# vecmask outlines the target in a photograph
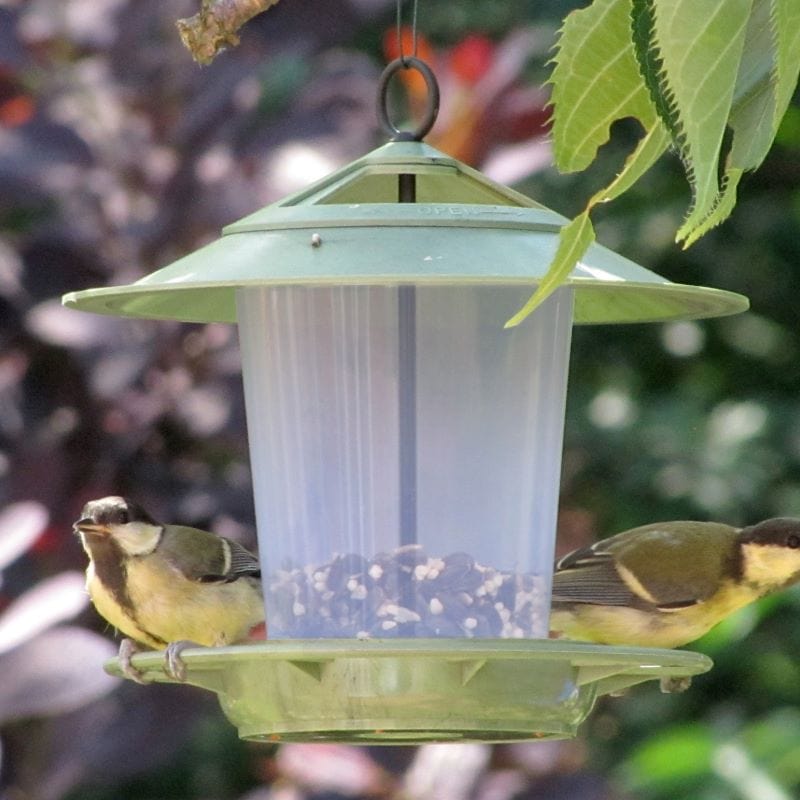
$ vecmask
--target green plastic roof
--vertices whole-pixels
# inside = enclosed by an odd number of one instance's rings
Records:
[[[519,284],[534,287],[545,273],[556,249],[558,232],[567,219],[422,142],[392,142],[342,168],[305,189],[227,226],[218,240],[129,285],[86,290],[65,295],[63,302],[67,307],[112,315],[197,321],[236,321],[235,288],[247,286],[284,285],[412,285]],[[675,284],[598,244],[593,244],[567,280],[575,289],[575,319],[576,323],[633,322],[710,317],[742,312],[749,306],[744,296],[720,290]],[[398,203],[398,175],[416,175],[416,203]]]

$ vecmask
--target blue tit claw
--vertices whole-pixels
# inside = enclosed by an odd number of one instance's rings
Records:
[[[126,637],[121,641],[118,654],[119,667],[122,675],[126,678],[142,685],[147,685],[150,681],[144,677],[143,673],[134,667],[131,662],[132,656],[141,651],[141,647],[132,639]]]
[[[186,682],[186,667],[181,655],[184,650],[192,648],[202,647],[203,646],[190,640],[178,640],[168,644],[165,651],[165,657],[164,670],[168,676],[177,681]]]

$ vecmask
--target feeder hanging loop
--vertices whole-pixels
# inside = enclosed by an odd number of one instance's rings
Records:
[[[379,120],[383,128],[391,137],[393,141],[421,141],[432,128],[438,115],[440,98],[438,83],[431,67],[424,61],[414,56],[402,56],[388,64],[380,78],[378,88],[378,101],[377,108]],[[405,131],[398,129],[390,119],[388,109],[388,86],[391,79],[401,69],[415,69],[422,75],[425,81],[428,93],[428,102],[423,119],[414,131]]]

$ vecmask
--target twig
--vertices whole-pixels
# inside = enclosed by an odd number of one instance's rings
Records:
[[[202,0],[201,10],[193,17],[177,20],[177,26],[182,40],[196,61],[202,64],[210,64],[219,52],[229,46],[236,46],[239,42],[238,30],[251,19],[276,4],[279,0]]]

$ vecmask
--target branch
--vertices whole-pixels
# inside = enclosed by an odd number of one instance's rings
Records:
[[[239,42],[238,30],[251,19],[276,4],[279,0],[202,0],[201,11],[192,17],[178,20],[177,25],[182,40],[194,59],[201,64],[210,64],[219,52],[229,46],[236,46]]]

